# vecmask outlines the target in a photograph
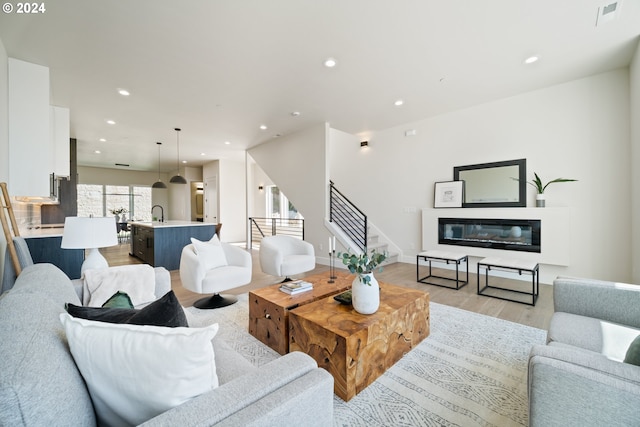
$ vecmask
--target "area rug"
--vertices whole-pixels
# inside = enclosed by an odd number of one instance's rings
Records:
[[[534,344],[544,344],[546,331],[430,302],[430,335],[373,383],[347,403],[334,395],[334,426],[524,426],[528,425],[527,370],[528,353]],[[234,305],[214,310],[200,310],[190,306],[186,311],[191,325],[199,326],[219,322],[219,335],[253,364],[259,366],[280,356],[248,333],[248,315],[247,294],[242,294]]]

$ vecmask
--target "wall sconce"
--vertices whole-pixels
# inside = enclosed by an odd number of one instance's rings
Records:
[[[360,144],[360,146],[361,148],[368,147],[368,141],[362,141]]]
[[[263,191],[264,189],[265,188],[261,185],[257,187],[259,188],[258,189],[259,191]]]

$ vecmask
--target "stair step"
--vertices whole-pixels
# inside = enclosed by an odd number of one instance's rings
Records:
[[[387,250],[388,246],[388,244],[387,243],[379,242],[372,242],[374,243],[370,243],[366,246],[369,252],[375,249],[377,252],[381,252]]]

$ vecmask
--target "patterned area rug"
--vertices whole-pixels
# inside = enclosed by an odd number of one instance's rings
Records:
[[[527,374],[528,353],[533,345],[545,343],[546,331],[431,302],[430,335],[366,389],[348,402],[334,396],[334,426],[524,426],[528,425]],[[248,333],[248,295],[239,295],[238,303],[221,309],[201,310],[191,307],[186,309],[190,324],[195,327],[218,322],[220,336],[252,363],[258,366],[277,358],[278,354]]]

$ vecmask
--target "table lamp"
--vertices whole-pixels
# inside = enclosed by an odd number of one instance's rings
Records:
[[[115,217],[66,217],[65,221],[61,248],[66,249],[82,249],[89,250],[89,254],[86,256],[81,268],[81,273],[84,277],[84,271],[90,269],[105,268],[109,267],[107,261],[98,250],[100,248],[118,245]]]

